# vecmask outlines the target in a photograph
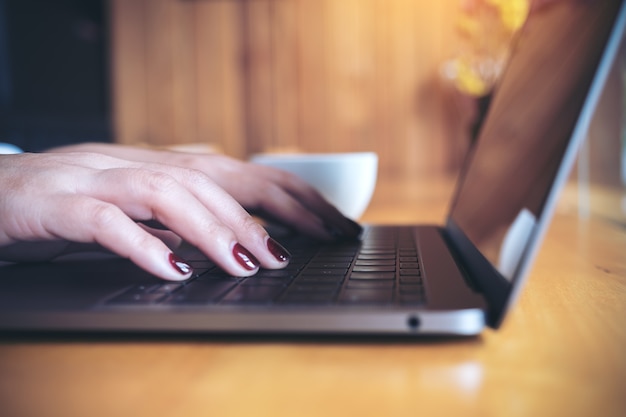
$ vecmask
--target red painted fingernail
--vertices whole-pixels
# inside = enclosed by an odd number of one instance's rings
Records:
[[[235,258],[239,264],[248,270],[253,270],[259,267],[260,263],[248,250],[241,245],[242,244],[237,243],[233,248],[232,252]]]
[[[193,268],[185,261],[181,258],[173,253],[170,253],[169,257],[169,261],[172,266],[181,274],[183,275],[187,275],[192,272],[193,272]]]
[[[275,258],[281,262],[287,262],[291,259],[291,254],[281,245],[278,242],[271,238],[269,238],[267,242],[267,247],[270,252]]]

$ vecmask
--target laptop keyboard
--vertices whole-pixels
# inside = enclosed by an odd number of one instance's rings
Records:
[[[378,226],[366,230],[363,241],[343,242],[323,245],[302,237],[279,240],[293,254],[290,263],[284,270],[261,270],[253,277],[234,277],[226,274],[209,261],[189,261],[196,271],[196,275],[185,282],[166,282],[149,285],[136,285],[107,300],[108,305],[136,305],[157,304],[180,305],[263,305],[268,304],[291,305],[342,305],[391,304],[420,305],[425,302],[423,281],[414,241],[408,228]]]

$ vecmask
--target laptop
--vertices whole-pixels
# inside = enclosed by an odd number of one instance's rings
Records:
[[[488,112],[458,180],[458,185],[444,225],[366,226],[361,240],[322,244],[286,231],[275,236],[294,254],[290,265],[283,271],[260,271],[257,276],[246,278],[228,276],[203,257],[192,259],[197,275],[183,284],[156,279],[124,259],[74,260],[28,264],[6,264],[0,267],[0,331],[171,332],[222,334],[437,335],[479,335],[487,326],[497,329],[519,296],[551,219],[559,191],[567,179],[577,151],[584,137],[624,32],[626,10],[619,1],[555,1],[532,13],[515,43],[506,71],[496,88]]]

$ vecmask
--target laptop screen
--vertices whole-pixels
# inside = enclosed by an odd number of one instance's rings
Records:
[[[537,228],[572,135],[580,135],[578,121],[621,2],[608,1],[562,0],[548,2],[545,6],[531,12],[527,23],[516,42],[514,51],[496,91],[477,141],[470,155],[449,217],[499,273],[510,281],[514,278]]]

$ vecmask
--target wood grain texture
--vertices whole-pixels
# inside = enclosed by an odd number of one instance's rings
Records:
[[[382,173],[404,176],[445,170],[444,116],[437,79],[440,65],[454,49],[453,18],[457,5],[453,0],[430,4],[405,0],[238,0],[184,1],[174,0],[138,1],[112,0],[115,41],[113,46],[115,90],[114,112],[118,142],[127,143],[144,142],[159,145],[209,143],[232,155],[243,157],[256,152],[293,149],[309,152],[376,151],[380,156]]]
[[[198,116],[198,138],[200,143],[208,143],[216,145],[229,155],[243,157],[245,153],[245,119],[243,103],[244,93],[242,82],[244,72],[241,65],[243,50],[240,25],[241,19],[239,3],[230,1],[193,2],[196,9],[196,101]],[[178,137],[177,142],[186,142]]]
[[[273,106],[275,90],[274,86],[275,80],[273,73],[273,51],[271,23],[273,12],[272,0],[250,0],[244,2],[242,6],[242,29],[244,36],[244,44],[245,64],[244,71],[246,118],[248,149],[252,152],[262,152],[264,148],[276,146],[275,141],[276,130],[273,122],[275,110]]]
[[[145,0],[131,0],[127,1],[111,1],[111,39],[112,51],[111,55],[112,63],[112,93],[114,130],[116,138],[119,142],[125,143],[142,142],[147,140],[148,119],[147,114],[147,86],[145,82],[146,69],[145,42]]]

